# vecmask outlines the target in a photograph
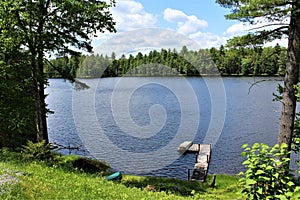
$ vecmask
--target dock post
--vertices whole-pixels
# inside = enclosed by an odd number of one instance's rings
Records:
[[[210,187],[215,188],[216,177],[216,173],[215,175],[214,173],[212,181],[210,185]]]

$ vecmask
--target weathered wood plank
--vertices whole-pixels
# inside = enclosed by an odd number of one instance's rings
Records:
[[[180,154],[183,154],[190,149],[190,148],[193,144],[193,142],[191,141],[186,141],[181,144],[179,146],[177,150]]]
[[[191,142],[183,142],[178,148],[178,152],[191,153],[193,153],[197,155],[196,159],[196,163],[195,163],[191,178],[190,177],[190,168],[188,171],[188,176],[189,180],[196,180],[205,181],[205,177],[206,178],[209,166],[211,151],[211,145],[209,144],[194,144]]]
[[[190,181],[191,180],[196,180],[205,181],[207,174],[209,166],[210,159],[211,153],[211,145],[209,144],[192,144],[186,152],[189,153],[193,153],[197,154],[196,161],[192,173]]]
[[[190,148],[189,147],[188,152],[190,152],[193,153],[191,152],[198,153],[199,151],[199,144],[192,144]]]

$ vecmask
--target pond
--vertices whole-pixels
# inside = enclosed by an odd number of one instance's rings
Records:
[[[213,77],[121,77],[119,78],[81,79],[91,88],[83,90],[74,90],[73,85],[61,79],[49,79],[50,85],[47,89],[49,108],[56,113],[48,116],[49,141],[65,146],[80,147],[73,150],[60,150],[65,154],[71,153],[95,158],[107,161],[114,169],[133,174],[144,175],[149,175],[187,179],[187,168],[193,168],[195,160],[195,155],[179,155],[177,151],[179,144],[185,141],[194,141],[194,143],[204,143],[213,145],[209,173],[221,173],[236,174],[245,169],[242,164],[241,147],[244,143],[252,144],[256,142],[274,145],[277,141],[281,103],[273,100],[277,85],[281,82],[272,77],[262,78],[246,77],[242,78],[230,77],[223,78]],[[297,167],[292,160],[292,166]]]

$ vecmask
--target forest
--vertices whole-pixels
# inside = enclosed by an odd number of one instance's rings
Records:
[[[278,44],[273,47],[247,47],[229,48],[222,46],[218,48],[213,47],[209,49],[190,50],[184,45],[180,51],[173,49],[161,49],[160,51],[154,50],[144,54],[139,52],[135,55],[122,55],[117,59],[115,52],[110,55],[95,54],[87,55],[82,55],[79,57],[60,57],[51,61],[52,65],[48,65],[46,72],[50,78],[57,77],[61,77],[61,73],[58,73],[55,69],[59,68],[63,71],[70,72],[79,78],[95,78],[106,77],[129,76],[170,76],[174,75],[195,76],[211,75],[234,76],[283,76],[285,72],[286,54],[286,48]]]

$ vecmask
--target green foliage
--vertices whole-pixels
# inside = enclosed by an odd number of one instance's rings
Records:
[[[271,41],[275,39],[280,39],[287,35],[288,35],[288,24],[284,23],[282,19],[288,16],[293,8],[291,1],[281,0],[272,1],[268,0],[215,0],[222,6],[231,9],[231,13],[224,16],[228,19],[237,20],[252,25],[254,24],[258,27],[262,27],[251,31],[246,35],[239,37],[234,37],[229,43],[235,46],[256,45],[261,45],[267,41]]]
[[[142,189],[148,191],[162,192],[163,191],[184,196],[190,196],[193,192],[194,191],[201,192],[205,192],[207,186],[199,182],[193,182],[183,181],[178,179],[174,179],[164,178],[165,179],[154,177],[142,177],[132,176],[126,175],[128,176],[123,177],[121,183],[129,187],[133,188],[133,187]]]
[[[56,167],[60,167],[69,170],[74,170],[72,169],[83,171],[81,172],[94,173],[99,172],[106,173],[110,166],[105,162],[90,158],[86,158],[73,155],[71,156],[65,156],[52,152],[51,151],[51,145],[44,140],[43,141],[34,143],[34,142],[28,140],[27,145],[23,145],[22,150],[22,157],[24,161],[36,161],[44,163],[50,166]]]
[[[46,116],[47,112],[45,100],[46,96],[44,93],[47,82],[45,75],[44,63],[46,55],[53,55],[54,53],[64,57],[72,56],[76,57],[80,54],[79,50],[92,51],[91,38],[99,32],[107,31],[111,32],[115,31],[113,19],[109,9],[115,4],[114,0],[108,2],[95,0],[79,0],[75,1],[71,0],[26,1],[20,0],[2,0],[0,3],[0,78],[4,77],[5,84],[3,87],[11,86],[11,84],[6,84],[12,79],[19,78],[23,83],[20,82],[17,88],[28,93],[23,96],[27,97],[32,94],[31,99],[33,103],[28,103],[29,100],[23,101],[22,106],[27,104],[33,107],[23,109],[30,114],[34,110],[34,119],[30,121],[36,124],[31,127],[32,132],[31,134],[35,133],[37,141],[48,140]],[[69,68],[63,68],[57,67],[55,70],[59,71],[65,78],[75,81],[73,76],[75,73],[78,63],[76,59],[69,62]],[[16,124],[17,128],[16,135],[20,127],[25,131],[27,123],[23,116],[14,118],[15,122],[7,125]],[[0,138],[7,138],[8,143],[15,136],[7,137],[9,130],[0,130]],[[25,81],[32,84],[30,90],[22,90]],[[9,90],[4,90],[3,96],[9,96]],[[0,107],[8,108],[10,106],[0,103]],[[3,115],[12,113],[10,108],[9,112],[3,112]],[[9,69],[13,67],[13,72],[8,74]],[[5,122],[5,117],[0,116],[0,124],[3,118]],[[26,76],[19,76],[24,72]],[[19,72],[18,67],[23,67]],[[0,91],[3,84],[0,83]],[[17,122],[20,118],[23,122]],[[24,137],[28,140],[33,138]]]
[[[5,15],[1,15],[1,19],[6,20],[10,19],[16,25],[14,31],[20,33],[24,40],[21,42],[28,47],[36,47],[36,49],[30,49],[30,53],[41,53],[37,51],[50,52],[56,52],[61,55],[73,54],[71,55],[79,54],[72,47],[89,51],[92,51],[91,42],[91,37],[95,35],[97,31],[101,32],[108,31],[113,32],[115,31],[114,27],[115,23],[109,10],[115,2],[112,0],[107,2],[95,0],[92,1],[80,0],[75,1],[71,0],[59,1],[61,0],[37,1],[31,1],[25,2],[21,0],[5,0],[0,2],[0,9],[7,14]]]
[[[299,154],[300,152],[300,112],[299,112],[297,113],[296,114],[296,118],[294,124],[294,128],[292,142],[292,149],[295,153]],[[295,95],[297,99],[297,102],[300,102],[300,85],[295,85]]]
[[[216,0],[217,3],[226,8],[231,9],[231,12],[224,16],[228,19],[241,21],[246,25],[256,25],[250,30],[249,30],[247,35],[234,38],[228,43],[234,47],[249,45],[256,47],[261,46],[265,43],[277,39],[288,38],[287,58],[286,61],[280,59],[276,61],[278,57],[273,55],[271,49],[265,52],[262,56],[266,62],[265,68],[261,68],[268,74],[277,71],[278,74],[283,74],[284,68],[280,66],[286,63],[283,95],[282,100],[282,110],[281,114],[278,140],[278,144],[287,143],[289,152],[291,147],[294,129],[293,131],[295,119],[296,104],[293,86],[299,82],[300,45],[299,41],[300,29],[300,0],[234,0]],[[279,45],[277,45],[274,52],[278,55],[281,51]]]
[[[14,152],[9,149],[10,148],[4,147],[0,149],[0,160],[4,162],[13,160],[20,156],[19,153]]]
[[[0,64],[0,125],[0,147],[7,147],[16,148],[26,143],[27,140],[34,140],[35,135],[34,124],[34,104],[33,99],[31,95],[31,88],[29,76],[28,71],[20,65],[11,65],[7,63],[3,65]]]
[[[68,76],[75,77],[76,77],[76,72],[79,66],[79,63],[80,61],[78,56],[71,56],[70,58],[68,57],[59,57],[53,60],[49,61],[47,65],[45,67],[45,72],[49,78],[55,78],[59,77],[68,78]],[[84,56],[81,57],[84,58]]]
[[[8,16],[4,9],[0,6],[0,126],[0,147],[7,147],[16,148],[26,143],[27,139],[34,139],[34,108],[34,103],[32,95],[31,97],[32,91],[30,76],[30,69],[26,61],[28,57],[27,52],[21,51],[20,46],[23,38],[20,36],[19,32],[14,30],[14,20],[9,16]],[[3,3],[1,0],[0,5]]]
[[[181,52],[177,53],[175,49],[172,51],[163,49],[159,52],[154,50],[144,55],[140,52],[135,56],[131,55],[126,58],[124,54],[117,60],[114,53],[110,57],[102,55],[81,56],[78,63],[78,67],[72,68],[71,62],[74,58],[69,59],[59,58],[51,61],[55,68],[68,69],[77,69],[77,77],[86,78],[112,77],[119,76],[172,76],[180,74],[187,76],[212,75],[267,75],[271,76],[278,75],[282,75],[282,70],[285,69],[286,49],[277,45],[275,47],[255,48],[226,48],[222,45],[219,50],[215,48],[207,49],[201,49],[197,51],[189,50],[185,47],[182,48]],[[58,74],[49,71],[49,76],[58,76]]]
[[[243,163],[247,169],[245,173],[240,173],[245,177],[241,178],[241,183],[243,184],[244,188],[242,192],[247,195],[247,199],[289,199],[300,189],[298,184],[295,179],[289,168],[289,164],[290,158],[288,158],[289,153],[291,153],[287,151],[288,146],[283,143],[279,148],[278,144],[271,148],[268,145],[255,143],[250,149],[247,144],[242,147],[246,150],[241,154],[247,158]]]
[[[44,161],[48,160],[52,158],[52,155],[50,149],[50,144],[43,140],[44,141],[33,143],[35,142],[29,141],[28,140],[27,145],[24,145],[22,149],[22,155],[24,159],[43,161]]]
[[[292,149],[295,153],[299,154],[300,152],[300,113],[296,113],[296,118],[294,124],[294,129],[292,141]]]
[[[282,100],[282,96],[284,89],[282,85],[280,84],[277,85],[277,90],[276,88],[277,92],[275,93],[273,93],[274,98],[273,101],[281,101]]]

